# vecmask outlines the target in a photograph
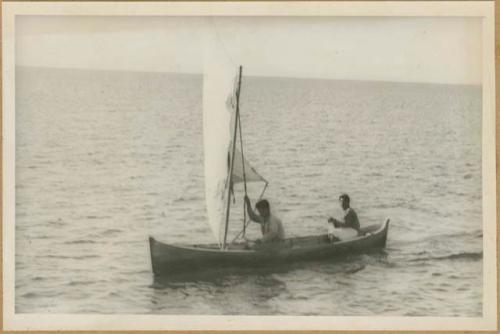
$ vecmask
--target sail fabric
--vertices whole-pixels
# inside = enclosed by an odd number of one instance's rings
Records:
[[[215,32],[208,30],[205,36],[203,67],[203,129],[204,149],[205,195],[208,223],[218,243],[221,244],[223,236],[223,230],[226,214],[227,198],[229,194],[229,185],[228,176],[229,168],[228,159],[232,146],[234,126],[234,117],[236,104],[235,91],[235,84],[237,84],[237,67],[229,62],[222,50],[223,47],[218,40]]]
[[[238,83],[239,79],[238,66],[228,56],[227,51],[214,25],[212,29],[207,29],[205,33],[203,59],[203,127],[204,149],[205,195],[208,223],[219,245],[223,244],[225,222],[229,203],[228,198],[231,194],[230,183],[249,182],[267,182],[242,156],[240,151],[234,148],[234,159],[231,157],[233,150],[237,119],[236,115]],[[234,164],[230,182],[230,178],[231,160]],[[242,172],[245,165],[245,173]]]
[[[246,181],[247,182],[267,182],[249,163],[246,158],[244,159],[245,173],[243,173],[243,167],[242,154],[236,147],[235,152],[232,182],[234,184]]]

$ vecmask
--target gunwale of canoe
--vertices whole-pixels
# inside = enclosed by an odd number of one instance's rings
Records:
[[[151,237],[149,237],[152,267],[154,274],[173,274],[179,272],[218,267],[262,266],[264,265],[286,263],[297,261],[328,257],[342,253],[351,252],[358,252],[374,248],[381,248],[385,246],[389,224],[389,218],[383,224],[371,225],[362,229],[363,235],[349,240],[329,242],[326,234],[320,235],[290,238],[276,244],[270,244],[258,249],[247,249],[244,244],[236,244],[225,250],[220,250],[216,244],[194,245],[173,245],[160,242]]]

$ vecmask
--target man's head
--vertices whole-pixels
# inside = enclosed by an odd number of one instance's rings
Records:
[[[339,196],[339,201],[342,208],[344,210],[348,209],[350,206],[350,198],[347,194],[343,194]]]
[[[269,203],[266,199],[262,199],[256,203],[256,208],[259,213],[259,215],[265,219],[269,217],[270,213],[270,207]]]

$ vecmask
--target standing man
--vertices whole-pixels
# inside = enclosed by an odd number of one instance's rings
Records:
[[[285,240],[285,235],[283,226],[281,220],[273,215],[272,215],[269,203],[266,199],[262,199],[256,203],[257,215],[252,209],[251,203],[247,195],[244,199],[246,204],[248,214],[251,221],[261,224],[261,231],[263,236],[261,240],[262,243],[266,243],[279,242]]]

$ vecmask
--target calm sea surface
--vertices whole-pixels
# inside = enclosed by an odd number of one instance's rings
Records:
[[[161,74],[18,68],[16,80],[16,313],[94,313],[352,315],[481,316],[482,307],[481,87],[263,78],[243,78],[241,109],[245,154],[259,172],[271,182],[266,194],[276,214],[283,220],[288,237],[324,233],[328,216],[340,214],[337,199],[339,194],[347,191],[363,225],[382,222],[386,216],[392,218],[386,250],[324,262],[298,264],[276,272],[247,270],[182,282],[155,281],[151,271],[148,235],[169,243],[195,243],[214,242],[205,217],[202,128],[202,76]],[[230,234],[234,235],[241,226],[242,191],[238,190]],[[259,226],[251,226],[248,237],[258,238]],[[252,184],[250,197],[257,198],[261,188]]]

